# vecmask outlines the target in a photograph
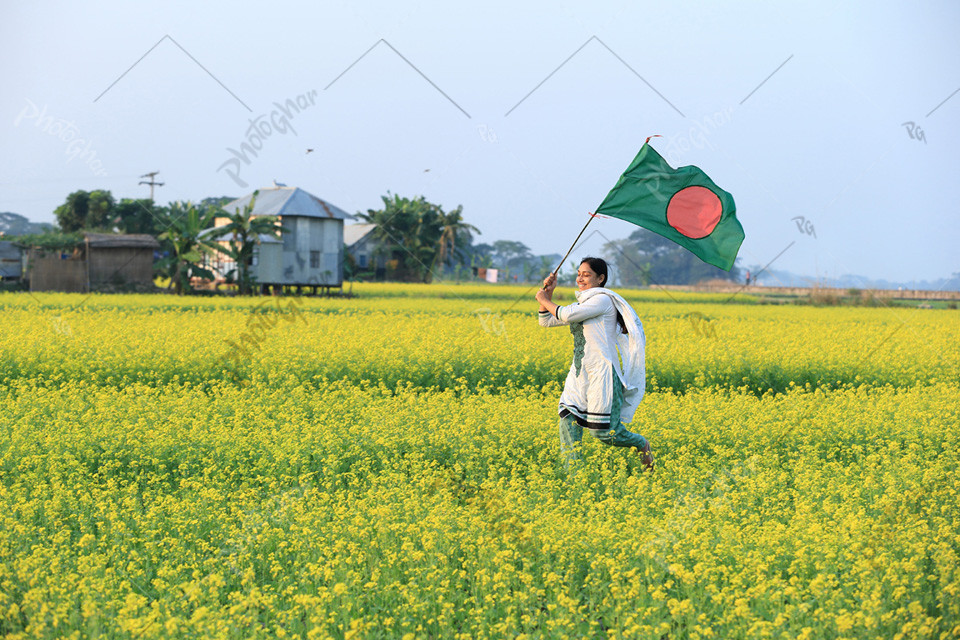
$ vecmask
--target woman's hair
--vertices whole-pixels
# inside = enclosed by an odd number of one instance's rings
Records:
[[[605,287],[608,281],[608,267],[606,261],[601,258],[593,257],[586,257],[582,259],[580,264],[587,263],[594,272],[599,276],[603,276],[603,279],[600,284],[601,287]]]
[[[609,279],[608,272],[608,265],[604,259],[595,257],[586,257],[582,259],[580,264],[587,263],[590,267],[598,276],[602,276],[601,287],[605,287]],[[627,334],[628,332],[621,314],[617,310],[616,315],[617,324],[622,334]]]

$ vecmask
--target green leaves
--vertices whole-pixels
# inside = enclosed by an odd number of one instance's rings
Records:
[[[165,213],[160,223],[168,229],[158,237],[169,255],[157,263],[156,267],[159,272],[171,279],[171,283],[178,295],[191,290],[190,279],[194,277],[212,278],[215,274],[201,265],[206,254],[216,246],[212,241],[201,238],[201,233],[211,225],[216,212],[214,208],[205,208],[201,211],[196,205],[188,202],[174,202]]]
[[[441,206],[427,201],[421,196],[406,198],[388,192],[388,196],[381,196],[385,207],[381,210],[370,210],[365,214],[359,212],[358,217],[368,223],[378,225],[372,234],[379,245],[375,253],[386,258],[396,280],[430,282],[436,269],[442,270],[452,259],[457,259],[456,244],[469,245],[472,233],[480,233],[477,228],[462,221],[462,205],[447,213]]]
[[[216,228],[210,237],[218,239],[230,237],[227,246],[217,245],[217,250],[231,258],[236,264],[235,272],[241,296],[251,294],[255,280],[250,270],[254,249],[259,240],[259,235],[269,235],[278,239],[287,229],[279,225],[279,216],[252,216],[259,191],[255,191],[252,198],[242,211],[238,208],[232,213],[227,212],[227,223]]]
[[[102,229],[107,230],[113,228],[112,210],[116,201],[108,190],[95,190],[90,192],[79,190],[68,195],[64,204],[56,208],[54,212],[61,230],[68,233],[85,229]]]

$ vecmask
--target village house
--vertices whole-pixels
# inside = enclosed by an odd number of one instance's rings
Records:
[[[46,249],[37,247],[28,249],[24,276],[29,282],[29,290],[33,292],[40,291],[87,292],[95,291],[153,289],[153,253],[161,247],[156,239],[148,234],[116,234],[84,233],[82,243],[71,251]]]
[[[16,281],[20,280],[22,273],[22,250],[15,244],[11,241],[6,241],[0,240],[0,281]]]
[[[261,292],[286,286],[307,287],[315,293],[319,289],[341,288],[343,281],[343,245],[344,221],[353,217],[335,206],[299,188],[275,183],[274,187],[261,189],[257,192],[251,216],[277,216],[280,225],[287,230],[278,238],[262,234],[255,249],[251,272]],[[226,254],[217,252],[206,264],[221,280],[237,266]],[[253,193],[224,205],[223,209],[230,214],[244,210],[254,197]],[[214,228],[226,225],[230,221],[225,217],[216,217]],[[217,242],[228,247],[229,238],[224,237]]]
[[[345,225],[344,230],[344,241],[345,249],[355,267],[355,272],[373,271],[375,279],[383,279],[385,274],[386,260],[384,256],[376,254],[377,242],[373,234],[376,224],[361,223]]]

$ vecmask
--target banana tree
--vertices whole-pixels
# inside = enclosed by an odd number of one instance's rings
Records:
[[[248,295],[252,292],[255,279],[251,273],[251,269],[254,250],[261,234],[279,238],[281,233],[288,230],[278,224],[279,220],[277,216],[252,216],[258,191],[254,191],[252,198],[242,211],[238,208],[224,217],[229,221],[210,234],[210,238],[220,239],[230,237],[227,246],[219,246],[218,250],[232,259],[236,266],[229,274],[237,281],[240,295]]]
[[[211,242],[200,237],[201,233],[211,225],[216,211],[211,209],[201,211],[197,206],[191,203],[174,202],[164,214],[164,219],[161,224],[167,229],[157,237],[167,249],[168,255],[157,262],[157,270],[170,278],[172,286],[177,295],[192,291],[191,278],[198,277],[213,279],[216,275],[202,265],[204,257],[215,245]]]

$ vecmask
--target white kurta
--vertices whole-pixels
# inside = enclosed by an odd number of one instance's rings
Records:
[[[569,326],[574,338],[574,360],[568,373],[560,400],[559,411],[563,416],[569,411],[581,426],[594,429],[610,428],[614,384],[622,385],[623,393],[619,419],[623,422],[631,422],[645,391],[645,338],[641,321],[630,305],[619,295],[605,288],[599,287],[575,292],[578,303],[559,307],[555,316],[546,311],[539,314],[539,325],[546,327]],[[616,319],[618,310],[623,318],[628,333],[624,335],[619,330]]]

